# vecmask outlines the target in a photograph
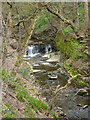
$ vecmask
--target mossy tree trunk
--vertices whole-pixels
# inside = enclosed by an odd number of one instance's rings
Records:
[[[38,18],[38,14],[36,14],[32,20],[32,21],[29,27],[27,33],[26,31],[25,39],[21,41],[23,42],[20,43],[19,50],[17,57],[17,60],[15,64],[15,67],[13,69],[11,74],[14,75],[16,75],[17,72],[19,67],[20,67],[21,64],[23,60],[23,55],[27,46],[28,46],[29,42],[33,32],[36,22]]]
[[[15,63],[14,67],[11,72],[12,76],[16,75],[17,72],[19,67],[20,67],[21,64],[23,60],[23,55],[27,46],[29,42],[35,26],[36,22],[38,18],[38,15],[42,8],[42,7],[39,6],[39,3],[37,3],[37,5],[33,14],[24,19],[21,20],[20,18],[19,19],[17,23],[15,24],[13,24],[12,17],[11,18],[12,12],[13,9],[11,8],[16,8],[15,4],[13,3],[7,2],[8,6],[9,4],[10,10],[8,17],[8,33],[7,31],[8,35],[9,36],[10,36],[9,33],[10,35],[12,30],[13,32],[13,28],[14,30],[17,25],[19,32],[19,36],[20,36],[18,40],[16,37],[16,33],[14,36],[18,45],[19,45],[18,48],[19,46],[17,57],[17,59]],[[24,36],[24,39],[21,39],[21,30],[20,32],[21,28],[21,23],[28,22],[26,21],[31,20],[30,26],[29,26],[27,31],[26,32]],[[18,17],[20,17],[20,16],[19,15],[18,9],[17,11]]]
[[[7,60],[7,52],[8,54],[7,48],[10,42],[10,38],[12,34],[12,16],[11,18],[12,12],[12,6],[9,5],[9,10],[7,18],[7,19],[6,23],[3,16],[2,17],[2,35],[3,39],[2,44],[2,53],[3,51],[2,60],[2,68],[7,70],[8,71],[7,63],[8,65]]]

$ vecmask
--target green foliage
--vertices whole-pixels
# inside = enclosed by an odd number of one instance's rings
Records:
[[[58,118],[62,118],[53,110],[51,110],[50,113],[53,117]]]
[[[84,4],[82,4],[84,3],[80,4],[77,11],[80,15],[84,15]]]
[[[38,29],[39,29],[43,26],[47,24],[48,24],[49,20],[52,18],[52,14],[50,14],[47,10],[43,9],[45,10],[42,10],[39,20],[38,20],[36,25],[35,28]]]
[[[12,118],[12,112],[11,111],[7,112],[7,114],[3,117],[8,118]]]
[[[83,53],[84,45],[80,44],[78,41],[73,38],[68,36],[69,35],[65,35],[62,33],[58,33],[56,38],[55,39],[56,46],[58,50],[59,50],[63,53],[68,57],[71,57],[72,59],[76,59],[84,56],[86,54]]]
[[[73,31],[73,30],[70,26],[66,26],[68,27],[65,27],[63,31],[65,34],[70,33],[74,32]]]
[[[5,117],[5,120],[8,120],[10,118],[18,118],[18,114],[14,112],[13,107],[9,104],[4,104],[5,108],[4,106],[4,109],[2,109],[2,114],[4,119]]]
[[[10,87],[14,90],[18,90],[22,88],[23,84],[20,82],[16,82],[18,81],[14,80],[14,78],[7,73],[3,68],[1,71],[0,69],[0,75],[2,76],[2,80],[4,80],[9,86]]]
[[[49,108],[48,107],[46,104],[39,100],[35,98],[31,97],[27,90],[24,86],[24,83],[20,80],[16,79],[18,80],[14,80],[5,70],[0,70],[0,75],[2,75],[3,80],[9,85],[14,85],[14,92],[18,94],[16,95],[19,101],[24,102],[28,102],[31,108],[35,110],[34,111],[38,112],[39,110],[40,112]],[[12,115],[11,114],[10,112],[8,116]],[[9,106],[8,107],[11,109]]]
[[[14,79],[12,79],[12,78],[4,69],[0,69],[0,75],[2,76],[3,80],[7,81],[5,80],[9,81],[12,81],[13,83]]]
[[[12,110],[13,109],[11,105],[10,104],[5,104],[7,108],[8,107],[9,110]]]
[[[5,109],[2,109],[2,114],[4,117],[6,110]]]
[[[72,67],[72,66],[67,60],[64,65],[65,69],[72,75],[74,76],[75,75],[78,73],[76,69]]]
[[[82,28],[84,25],[84,23],[80,23],[82,24],[79,24],[79,26],[76,26],[76,30],[78,30],[82,29]]]
[[[34,112],[33,113],[32,109],[30,105],[26,105],[26,108],[25,106],[24,112],[25,116],[28,116],[30,118],[35,118],[36,116]]]
[[[67,61],[66,61],[64,65],[64,67],[66,70],[67,72],[68,70],[69,75],[73,75],[74,76],[78,74],[77,68],[76,70],[72,65],[72,64]],[[77,85],[90,87],[90,86],[86,81],[82,80],[82,77],[80,76],[76,76],[78,77],[74,78],[74,80]]]
[[[29,95],[26,89],[24,89],[20,90],[17,94],[17,98],[23,102],[25,102],[25,100],[29,102],[30,106],[37,112],[39,109],[39,111],[44,110],[46,110],[48,107],[46,104],[41,101],[34,98]]]
[[[82,80],[83,79],[79,76],[74,79],[76,83],[76,84],[80,85],[84,87],[90,87],[90,86],[86,81]]]

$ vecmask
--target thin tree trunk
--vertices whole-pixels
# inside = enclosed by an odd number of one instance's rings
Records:
[[[88,29],[89,23],[89,19],[88,6],[88,0],[85,0],[85,5],[84,3],[85,7],[85,31],[84,31],[87,37],[88,33]]]

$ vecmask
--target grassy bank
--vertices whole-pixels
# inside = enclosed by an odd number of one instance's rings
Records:
[[[48,107],[45,103],[40,100],[37,99],[33,97],[29,94],[29,88],[28,90],[25,86],[24,88],[25,82],[24,84],[25,80],[23,83],[23,77],[22,80],[18,79],[16,79],[16,80],[12,77],[4,70],[0,70],[0,75],[2,75],[3,82],[6,84],[7,84],[8,88],[7,90],[9,89],[10,94],[13,93],[18,103],[22,103],[23,105],[23,109],[22,106],[19,106],[23,112],[23,115],[27,117],[27,118],[31,118],[35,117],[34,118],[36,117],[38,112],[44,113],[43,112],[48,109]],[[6,103],[3,101],[3,108],[2,113],[4,118],[18,118],[18,115],[20,118],[20,113],[15,112],[18,111],[14,109],[12,108],[14,107],[16,107],[12,105],[14,104]],[[12,97],[10,96],[8,96],[8,97]],[[19,108],[16,108],[17,110]],[[13,94],[12,96],[13,97]]]

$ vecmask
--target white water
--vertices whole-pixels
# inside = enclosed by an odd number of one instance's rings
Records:
[[[33,57],[39,54],[37,46],[31,45],[29,46],[27,46],[24,57]]]
[[[43,53],[43,51],[42,50],[40,51],[40,47],[38,45],[30,45],[30,46],[27,46],[27,48],[26,47],[25,54],[24,54],[24,57],[33,57],[41,53]],[[52,47],[50,44],[44,46],[44,51],[45,51],[45,53],[50,53],[53,52]],[[40,52],[39,52],[40,51]]]
[[[49,43],[48,46],[47,44],[45,49],[46,53],[51,53],[52,51],[52,47]]]

